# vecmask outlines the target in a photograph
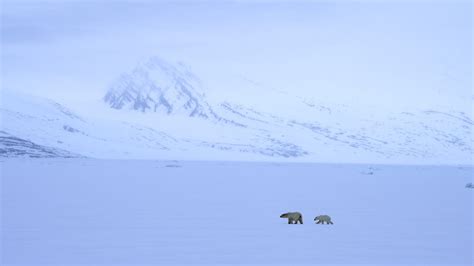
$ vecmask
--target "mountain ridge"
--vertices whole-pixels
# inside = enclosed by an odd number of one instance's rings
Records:
[[[471,164],[474,153],[472,132],[473,120],[464,112],[432,109],[382,113],[375,109],[362,112],[351,106],[320,103],[303,97],[278,93],[285,105],[276,105],[265,109],[256,104],[250,105],[230,99],[222,102],[209,102],[201,85],[192,86],[192,97],[182,91],[180,84],[198,84],[198,78],[184,65],[173,66],[158,59],[148,60],[148,67],[159,71],[152,74],[138,74],[129,78],[138,77],[138,81],[131,81],[123,86],[112,86],[104,97],[104,109],[113,110],[114,119],[101,118],[93,114],[86,116],[73,112],[63,105],[50,100],[41,100],[23,95],[5,95],[9,99],[0,109],[4,121],[2,131],[27,141],[93,158],[178,159],[233,160],[247,160],[337,162],[420,163],[464,163]],[[166,101],[173,104],[171,110],[162,102],[156,102],[162,97],[167,97]],[[265,100],[273,99],[272,91],[267,91]],[[130,91],[143,91],[143,94],[124,93]],[[181,83],[175,81],[187,78],[191,80]]]
[[[183,65],[175,66],[157,57],[153,57],[146,61],[136,66],[131,72],[122,74],[119,78],[115,80],[103,99],[111,108],[118,109],[122,109],[126,108],[143,112],[149,111],[170,114],[179,113],[180,111],[189,116],[202,116],[206,117],[210,116],[210,106],[204,101],[202,93],[199,90],[201,85],[197,77],[193,74]]]

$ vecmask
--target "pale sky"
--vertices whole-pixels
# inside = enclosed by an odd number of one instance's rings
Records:
[[[209,93],[225,98],[241,86],[233,82],[231,77],[244,77],[273,88],[285,90],[295,94],[325,100],[376,104],[395,107],[404,105],[426,107],[441,105],[472,112],[473,95],[472,84],[472,1],[393,1],[389,3],[342,1],[333,3],[317,1],[266,1],[255,3],[247,1],[222,2],[212,1],[175,2],[149,1],[2,1],[1,43],[2,47],[2,88],[32,93],[59,100],[85,100],[101,98],[111,83],[119,74],[130,70],[140,61],[155,55],[173,62],[181,61],[189,65],[208,87]],[[240,101],[245,102],[246,95],[240,95]]]

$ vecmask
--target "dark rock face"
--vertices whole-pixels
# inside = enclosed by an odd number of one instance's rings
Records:
[[[36,158],[77,158],[84,157],[79,155],[68,152],[63,150],[45,146],[36,144],[33,142],[23,139],[15,137],[3,131],[0,131],[0,157],[17,158],[17,157]]]

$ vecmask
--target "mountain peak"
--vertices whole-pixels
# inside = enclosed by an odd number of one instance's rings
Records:
[[[153,56],[146,61],[137,65],[132,71],[123,74],[115,80],[104,97],[104,101],[112,108],[134,110],[144,112],[151,112],[162,113],[170,115],[175,114],[181,114],[189,116],[201,116],[208,117],[211,112],[209,105],[205,102],[202,86],[200,81],[184,63],[172,64],[159,57]]]

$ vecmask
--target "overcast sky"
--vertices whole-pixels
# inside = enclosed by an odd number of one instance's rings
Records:
[[[245,77],[271,87],[318,99],[345,102],[349,101],[396,106],[403,104],[417,106],[446,105],[472,112],[472,1],[399,1],[390,3],[337,1],[333,4],[318,1],[306,2],[265,1],[257,3],[247,1],[233,2],[217,2],[87,1],[2,1],[1,43],[2,47],[2,88],[29,92],[56,99],[99,99],[118,75],[133,68],[137,62],[153,55],[157,55],[170,61],[181,61],[189,65],[209,88],[209,92],[225,97],[231,91],[238,91],[240,86],[232,82],[231,76]],[[240,100],[245,101],[244,94]]]

